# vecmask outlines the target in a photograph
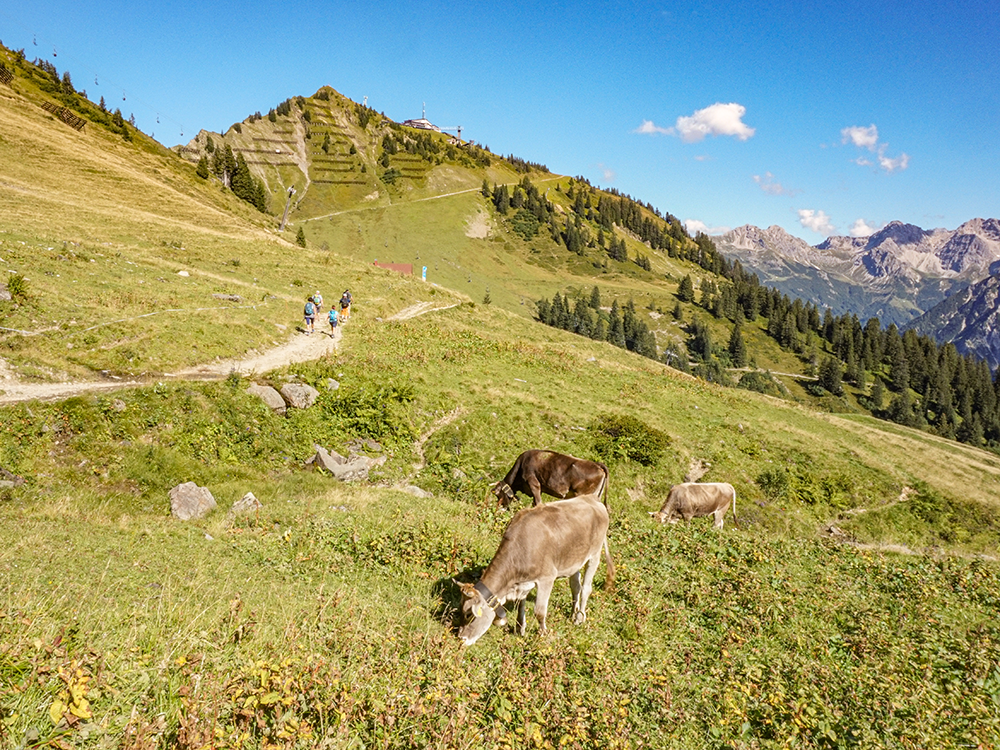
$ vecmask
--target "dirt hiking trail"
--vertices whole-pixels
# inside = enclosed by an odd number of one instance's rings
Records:
[[[330,332],[322,329],[317,322],[316,331],[310,336],[298,331],[280,346],[244,357],[216,361],[161,375],[130,379],[113,376],[104,380],[43,383],[22,381],[0,357],[0,405],[36,400],[59,400],[86,393],[107,392],[159,382],[191,380],[222,380],[234,372],[241,375],[262,374],[290,364],[318,359],[337,350],[345,324]],[[387,320],[406,320],[420,315],[456,306],[433,307],[433,302],[419,302],[397,313]]]

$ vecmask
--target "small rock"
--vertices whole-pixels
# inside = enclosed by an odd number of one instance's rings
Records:
[[[280,394],[289,408],[305,409],[308,408],[314,404],[319,395],[318,391],[310,385],[298,383],[287,383],[281,387]]]
[[[261,398],[267,406],[280,415],[285,415],[287,408],[286,403],[279,392],[273,388],[269,386],[252,383],[248,386],[247,391]]]
[[[178,276],[184,277],[188,277],[191,275],[186,270],[182,270],[177,273]]]
[[[229,516],[242,515],[248,515],[256,512],[263,508],[262,504],[255,496],[252,492],[247,492],[242,498],[234,503],[229,512]]]
[[[408,485],[401,488],[401,491],[419,498],[432,498],[433,494],[415,485]]]
[[[187,482],[176,486],[169,491],[172,515],[180,520],[194,520],[202,518],[217,506],[216,502],[210,491],[204,487],[200,487],[193,482]]]
[[[313,463],[320,468],[329,472],[336,478],[342,481],[351,481],[361,479],[367,479],[370,468],[383,465],[387,460],[385,456],[374,458],[356,455],[347,458],[334,451],[328,451],[320,445],[315,445],[317,452],[315,456],[306,463]]]

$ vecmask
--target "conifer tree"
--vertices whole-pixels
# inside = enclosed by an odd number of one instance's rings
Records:
[[[598,286],[595,285],[592,289],[589,301],[589,305],[592,309],[596,311],[600,310],[601,306],[601,301],[600,294]]]
[[[199,160],[196,170],[196,175],[202,179],[207,179],[210,175],[210,171],[208,165],[208,161],[207,157],[203,155]]]
[[[546,324],[549,324],[551,303],[545,298],[541,298],[536,303],[536,315],[538,320]]]
[[[686,275],[680,282],[676,295],[679,301],[689,303],[693,302],[695,297],[694,285],[690,275]]]
[[[581,297],[576,301],[573,314],[573,328],[574,332],[582,336],[590,337],[592,332],[593,323],[591,310],[587,301]]]
[[[305,248],[307,244],[304,228],[300,224],[296,237],[296,243],[301,247]]]
[[[742,334],[741,326],[738,322],[733,327],[728,344],[728,349],[731,361],[733,366],[739,368],[745,367],[748,361],[746,346]]]
[[[608,327],[607,322],[603,314],[598,313],[591,335],[592,340],[605,341],[608,339]]]
[[[890,369],[890,381],[893,390],[899,392],[907,390],[910,385],[910,378],[909,363],[907,359],[905,351],[901,345],[895,349],[894,357],[891,362]]]
[[[836,396],[843,396],[842,376],[841,363],[833,357],[825,357],[820,365],[818,374],[819,384],[826,390]]]
[[[884,405],[885,389],[882,379],[878,377],[875,377],[870,395],[870,399],[872,406],[872,410],[876,412],[881,411]]]
[[[617,300],[616,298],[612,304],[611,310],[609,316],[607,340],[614,345],[624,349],[626,347],[624,328]]]
[[[692,337],[691,343],[688,348],[690,353],[698,357],[703,361],[711,359],[712,347],[710,328],[700,318],[696,318],[692,321],[691,328]]]

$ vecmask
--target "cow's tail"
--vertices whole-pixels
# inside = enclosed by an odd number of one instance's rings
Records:
[[[606,574],[604,590],[609,593],[614,590],[615,568],[613,561],[610,554],[609,546],[607,541],[607,537],[605,537],[603,547],[606,565]]]
[[[733,496],[731,506],[734,520],[734,524],[736,528],[740,528],[736,512],[736,491],[734,486],[733,488]]]
[[[608,467],[602,463],[597,464],[603,469],[604,475],[602,486],[598,494],[601,496],[602,501],[607,509],[609,510],[607,499],[610,479]]]

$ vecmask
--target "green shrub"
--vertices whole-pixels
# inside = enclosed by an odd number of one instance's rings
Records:
[[[757,476],[756,483],[761,489],[765,496],[772,500],[776,500],[784,498],[788,492],[790,484],[789,475],[787,471],[778,467],[768,467]]]
[[[646,424],[634,416],[628,415],[602,414],[598,416],[590,425],[594,450],[602,459],[609,462],[622,461],[633,461],[644,466],[654,466],[670,442],[670,437],[661,431]]]
[[[537,234],[539,226],[539,222],[534,214],[524,209],[519,209],[515,215],[511,218],[511,226],[513,230],[525,240],[529,240]]]
[[[411,442],[417,436],[411,423],[408,406],[415,399],[412,385],[391,385],[364,386],[351,390],[340,389],[321,399],[324,412],[337,421],[337,428],[349,435],[371,438],[384,443],[402,444]]]
[[[7,282],[7,289],[10,293],[13,300],[17,302],[23,303],[27,301],[29,294],[29,288],[27,280],[23,275],[15,273],[9,276]]]

